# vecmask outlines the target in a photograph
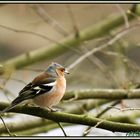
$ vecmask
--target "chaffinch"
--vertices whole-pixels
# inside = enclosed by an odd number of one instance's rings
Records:
[[[33,79],[33,81],[26,85],[19,93],[18,97],[12,101],[11,105],[3,110],[2,113],[6,112],[13,108],[20,103],[26,100],[27,100],[31,99],[35,104],[41,107],[47,107],[51,112],[52,110],[52,108],[51,107],[59,103],[63,96],[65,92],[66,88],[66,80],[64,75],[69,73],[64,67],[57,63],[55,63],[53,62],[52,64],[48,66],[48,68],[42,73]]]

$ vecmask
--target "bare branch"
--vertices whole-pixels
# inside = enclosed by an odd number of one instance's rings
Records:
[[[72,10],[72,8],[70,4],[68,4],[66,5],[69,13],[69,15],[73,24],[71,25],[73,25],[73,29],[75,32],[75,37],[80,40],[80,36],[78,26],[76,22],[76,20],[74,16],[74,14]],[[92,55],[92,56],[87,57],[88,60],[94,64],[103,72],[104,72],[104,68],[105,66],[96,56]],[[81,44],[80,47],[81,45],[80,49],[83,53],[87,53],[88,51],[87,46],[86,48],[85,42],[83,42],[84,44],[85,45]]]
[[[12,135],[9,129],[3,119],[1,115],[0,114],[0,119],[1,119],[3,123],[5,128],[7,131],[9,135],[9,136],[13,136],[13,133]]]
[[[78,49],[72,48],[71,47],[66,45],[67,44],[63,44],[51,38],[49,38],[49,37],[35,32],[23,30],[21,30],[9,27],[4,25],[0,25],[0,27],[14,32],[19,33],[29,34],[32,35],[37,36],[43,39],[48,40],[56,44],[61,45],[64,47],[65,47],[79,54],[81,54]]]
[[[64,95],[63,100],[68,100],[72,98],[76,97],[76,100],[89,99],[109,99],[111,100],[116,99],[114,100],[119,99],[136,99],[140,98],[140,89],[128,89],[130,90],[126,89],[128,90],[122,89],[97,89],[93,88],[95,89],[87,89],[71,91],[66,91],[68,92]]]
[[[12,77],[8,79],[11,80],[19,82],[25,85],[28,84],[26,82],[20,79],[14,78],[16,77]],[[0,79],[7,79],[4,77],[0,77]]]
[[[96,117],[99,118],[105,113],[109,110],[111,109],[110,106],[108,107],[103,110],[98,114],[97,113]],[[83,136],[84,136],[88,135],[93,127],[89,126],[90,127],[87,127],[83,134]],[[116,101],[111,104],[112,107],[113,107],[121,102],[120,100],[118,101]]]
[[[79,38],[79,31],[78,26],[76,22],[76,20],[74,16],[73,12],[71,8],[71,5],[70,4],[66,4],[68,10],[69,16],[71,19],[73,27],[73,29],[75,33],[75,37],[78,38]]]
[[[116,6],[124,18],[125,23],[125,27],[128,28],[129,28],[129,25],[128,18],[124,10],[121,6],[120,4],[116,4]]]
[[[0,85],[0,90],[2,90],[4,94],[8,101],[12,101],[10,100],[8,95],[13,96],[11,97],[15,98],[14,94],[9,90],[5,88],[5,87]]]
[[[31,8],[41,17],[43,21],[51,26],[58,32],[64,36],[68,36],[69,34],[64,28],[63,26],[62,28],[62,25],[56,21],[53,17],[48,14],[42,6],[37,4],[33,4],[32,6],[31,4]]]
[[[67,137],[67,135],[60,122],[57,122],[58,125],[62,131],[65,137]]]
[[[96,118],[85,115],[77,115],[68,113],[58,112],[51,112],[45,109],[37,107],[22,106],[18,106],[14,108],[9,111],[12,112],[26,114],[51,120],[57,122],[65,122],[69,123],[80,124],[92,126],[95,126],[97,123],[103,121],[98,126],[98,128],[106,129],[108,130],[121,132],[125,132],[136,131],[140,130],[140,126],[135,124],[122,123],[114,122],[106,120],[102,121],[101,119]],[[9,104],[0,103],[0,110],[1,110],[8,106]]]
[[[116,109],[122,112],[127,111],[132,111],[136,110],[140,111],[140,108],[122,108],[111,106],[108,107]]]
[[[93,54],[97,52],[102,50],[111,45],[121,38],[129,32],[137,28],[138,26],[139,28],[139,24],[135,24],[135,25],[128,27],[130,28],[124,29],[115,35],[115,37],[114,37],[107,42],[107,43],[95,48],[94,48],[90,51],[80,57],[73,63],[69,66],[68,67],[67,69],[71,70],[69,69],[71,69],[80,63],[88,57]]]

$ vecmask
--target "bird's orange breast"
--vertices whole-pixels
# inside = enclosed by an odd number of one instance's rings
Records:
[[[61,77],[56,80],[56,84],[52,89],[50,92],[51,93],[45,93],[41,95],[34,98],[33,101],[34,103],[40,106],[45,107],[43,106],[50,107],[51,107],[59,103],[62,98],[64,95],[66,88],[66,81],[64,77]]]

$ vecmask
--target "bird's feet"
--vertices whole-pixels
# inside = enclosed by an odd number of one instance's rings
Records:
[[[47,107],[47,109],[51,112],[57,112],[58,110],[59,109],[50,108],[52,107]]]

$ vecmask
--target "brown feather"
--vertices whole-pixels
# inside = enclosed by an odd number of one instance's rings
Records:
[[[39,85],[40,83],[44,83],[43,82],[46,78],[50,78],[50,75],[44,72],[42,73],[35,78],[33,79],[32,84],[35,85]]]

